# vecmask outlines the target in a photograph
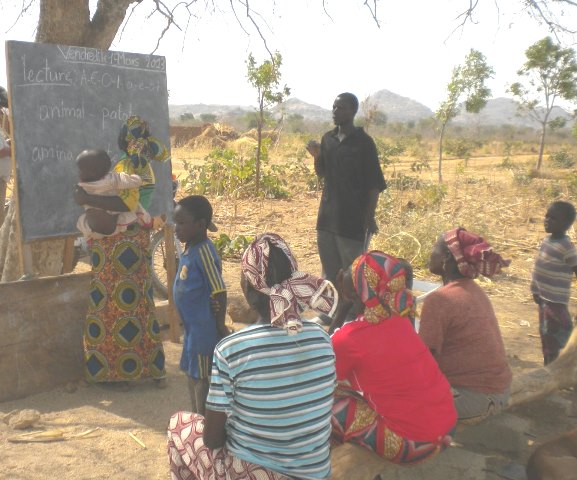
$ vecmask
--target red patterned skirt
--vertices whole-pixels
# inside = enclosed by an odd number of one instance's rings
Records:
[[[108,382],[133,380],[144,377],[161,378],[165,376],[164,361],[165,361],[160,330],[155,313],[151,272],[151,260],[149,251],[150,239],[150,231],[136,224],[129,226],[126,232],[91,241],[90,250],[92,261],[92,279],[90,285],[88,312],[84,327],[84,340],[85,372],[88,382]]]
[[[229,453],[226,447],[212,450],[205,446],[202,437],[204,426],[204,417],[198,414],[187,412],[178,412],[171,417],[168,428],[168,455],[172,480],[289,480],[289,477],[240,459]]]
[[[369,406],[367,402],[357,393],[343,388],[337,388],[333,407],[332,422],[332,436],[331,440],[334,445],[346,442],[352,442],[370,450],[387,460],[397,464],[415,464],[432,458],[445,449],[452,440],[453,429],[433,442],[419,442],[403,438],[388,428],[383,418]]]

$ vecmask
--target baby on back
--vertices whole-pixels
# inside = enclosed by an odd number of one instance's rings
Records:
[[[117,196],[120,190],[136,188],[140,188],[143,182],[140,176],[111,171],[111,160],[108,154],[103,150],[85,150],[78,155],[76,160],[80,182],[77,184],[89,194],[107,196]],[[137,222],[143,225],[150,225],[151,218],[148,212],[139,204],[136,212],[129,211],[123,212],[102,210],[85,205],[85,212],[78,218],[77,227],[86,238],[100,238],[124,232],[130,224]]]

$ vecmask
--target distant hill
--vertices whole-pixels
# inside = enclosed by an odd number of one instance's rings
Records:
[[[512,99],[500,97],[501,98],[490,99],[485,107],[477,114],[468,113],[463,111],[454,119],[455,123],[486,125],[500,126],[506,124],[525,127],[537,128],[541,125],[527,114],[519,111],[518,107],[519,103]],[[554,107],[550,116],[550,120],[561,117],[571,123],[572,115],[559,107]]]
[[[191,113],[195,116],[205,113],[208,114],[213,114],[219,117],[225,116],[242,115],[248,112],[254,111],[254,108],[249,106],[230,105],[200,104],[192,104],[188,105],[169,105],[169,117],[175,119],[179,119],[181,114]]]
[[[473,125],[487,125],[500,126],[506,124],[527,127],[538,128],[539,124],[528,115],[518,111],[518,104],[515,100],[508,98],[497,98],[489,100],[485,108],[478,114],[461,113],[454,119],[454,123]],[[385,113],[389,123],[415,121],[433,116],[434,112],[426,106],[414,100],[384,89],[378,91],[370,96],[370,101],[376,105],[377,109]],[[196,117],[204,113],[213,114],[221,118],[229,118],[244,115],[248,112],[254,112],[256,107],[235,105],[195,104],[191,105],[169,105],[170,118],[178,120],[183,113],[192,113]],[[302,115],[305,120],[320,122],[332,122],[331,110],[290,97],[283,105],[285,116],[292,114]],[[570,125],[573,121],[571,114],[559,107],[555,107],[550,118],[564,117]],[[280,107],[272,108],[273,115],[280,113]],[[359,116],[363,115],[361,110]]]
[[[406,97],[401,96],[385,89],[370,95],[370,101],[376,105],[377,109],[387,114],[387,122],[401,122],[416,121],[425,118],[430,118],[433,114],[431,109],[416,101]]]
[[[283,105],[285,116],[288,116],[292,114],[302,115],[307,120],[323,122],[332,121],[332,111],[312,104],[307,103],[296,98],[289,98]],[[272,109],[273,114],[278,114],[281,107],[276,107]]]

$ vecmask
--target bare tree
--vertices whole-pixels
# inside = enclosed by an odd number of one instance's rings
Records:
[[[520,10],[525,12],[538,23],[547,25],[550,32],[557,37],[560,34],[576,34],[575,23],[571,21],[577,9],[577,2],[574,0],[517,0]],[[480,5],[481,0],[464,0],[469,5],[457,16],[458,25],[456,29],[463,28],[469,23],[476,23],[475,14]],[[499,0],[494,0],[493,4],[499,13]]]

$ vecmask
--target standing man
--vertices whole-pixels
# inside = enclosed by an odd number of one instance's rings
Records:
[[[320,259],[325,277],[336,285],[336,278],[339,271],[348,268],[354,259],[367,249],[371,235],[379,231],[374,218],[379,195],[387,186],[380,166],[374,141],[362,128],[354,126],[354,121],[359,105],[357,97],[351,93],[342,93],[336,97],[332,108],[333,120],[336,128],[324,134],[320,143],[311,140],[306,148],[314,158],[315,173],[325,180],[317,220],[317,242]]]
[[[11,162],[11,149],[9,141],[10,137],[8,111],[7,113],[8,103],[8,95],[6,89],[0,85],[0,225],[2,225],[4,218],[4,208],[6,197],[7,184],[10,179],[12,165]]]

